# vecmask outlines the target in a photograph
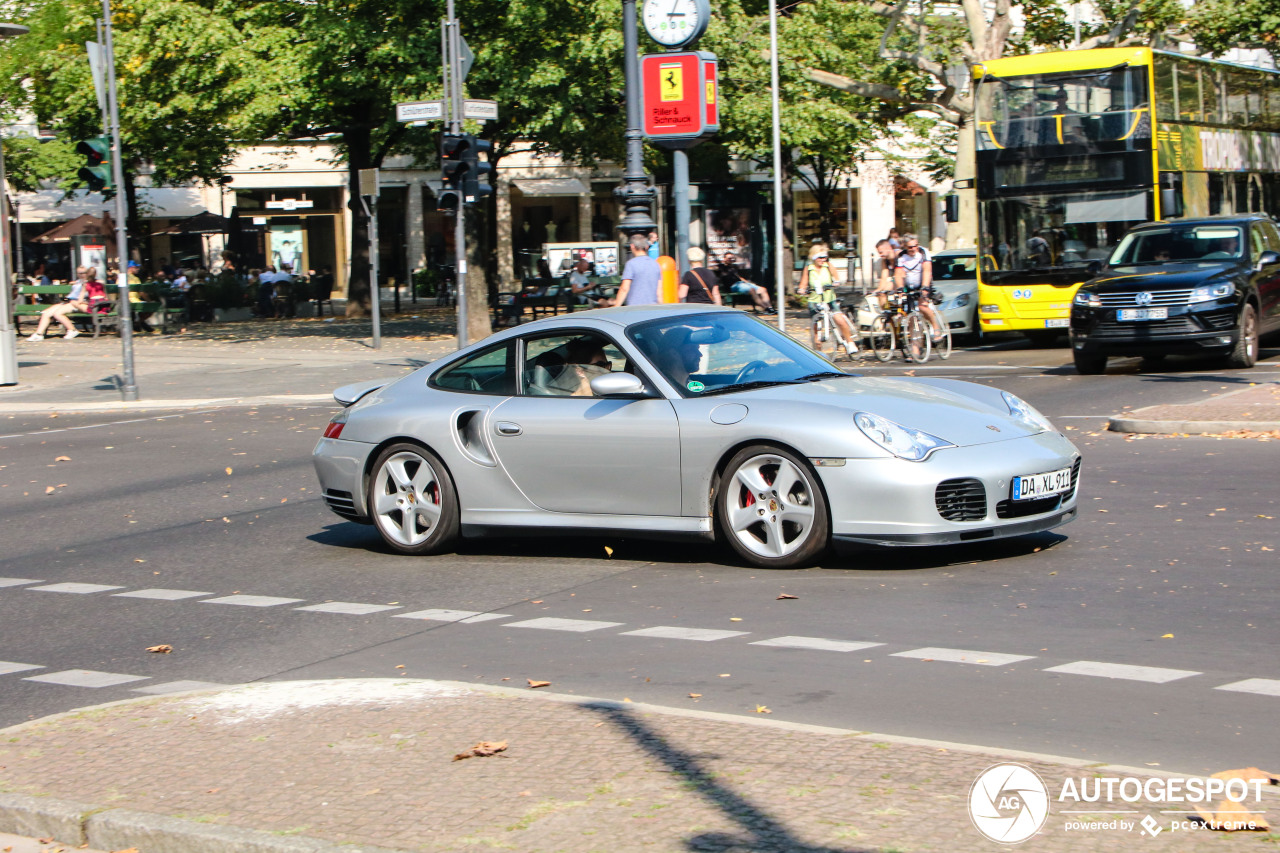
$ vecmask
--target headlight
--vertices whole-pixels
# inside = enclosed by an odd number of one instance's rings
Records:
[[[939,448],[955,446],[948,441],[923,432],[905,427],[880,416],[864,412],[857,412],[854,417],[855,423],[867,437],[884,449],[897,457],[911,461],[922,461]]]
[[[966,306],[971,302],[971,293],[965,292],[957,296],[953,303],[954,307],[958,308]]]
[[[1012,417],[1025,427],[1034,432],[1052,431],[1054,428],[1050,421],[1032,406],[1020,398],[1008,392],[1002,392],[1002,396]]]
[[[979,306],[979,312],[986,314],[993,314],[1000,313],[1000,306],[995,304],[983,304]]]
[[[1098,294],[1086,291],[1077,291],[1074,301],[1076,305],[1092,307],[1101,307],[1102,304],[1100,296]]]
[[[1198,287],[1192,291],[1189,301],[1190,304],[1210,301],[1231,296],[1235,289],[1231,282],[1221,282]]]

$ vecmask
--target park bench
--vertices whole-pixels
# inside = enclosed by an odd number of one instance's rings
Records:
[[[14,307],[14,322],[17,327],[23,322],[37,323],[41,312],[71,293],[73,285],[53,285],[21,284],[18,289],[18,300]],[[93,338],[98,338],[104,329],[118,329],[119,315],[117,302],[113,300],[107,312],[73,312],[66,315],[73,323],[93,329]],[[158,302],[133,303],[135,322],[139,314],[151,314],[153,319],[158,318],[162,331],[166,326],[168,313],[162,300]],[[49,300],[32,302],[33,298],[37,300],[44,299]]]

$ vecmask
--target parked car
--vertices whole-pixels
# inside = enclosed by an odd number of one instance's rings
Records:
[[[1260,335],[1280,329],[1280,232],[1270,219],[1257,213],[1149,223],[1135,227],[1122,238],[1106,264],[1075,295],[1070,318],[1071,343],[1076,369],[1083,374],[1104,373],[1108,356],[1139,356],[1157,358],[1176,353],[1222,354],[1230,367],[1249,368],[1257,361]]]
[[[334,417],[313,452],[324,500],[341,517],[374,525],[389,548],[408,555],[446,551],[458,536],[480,537],[498,530],[582,532],[720,540],[747,561],[762,567],[790,567],[811,562],[834,541],[880,545],[940,545],[1013,536],[1057,527],[1075,518],[1080,455],[1064,435],[1022,399],[984,385],[939,378],[868,378],[848,374],[780,331],[740,311],[715,306],[665,305],[594,310],[546,318],[505,331],[395,381],[360,383],[334,392],[345,408]]]
[[[977,301],[976,252],[970,249],[941,251],[933,255],[933,286],[943,301],[937,306],[954,337],[982,334],[976,318]],[[852,314],[863,337],[870,334],[871,322],[882,312],[873,295],[868,297],[857,296],[846,302],[846,313]]]

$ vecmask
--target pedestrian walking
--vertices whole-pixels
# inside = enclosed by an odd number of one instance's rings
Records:
[[[691,267],[682,278],[678,288],[678,296],[680,302],[721,305],[722,301],[718,281],[712,272],[705,267],[706,252],[697,246],[689,248],[686,253]]]
[[[650,242],[643,234],[633,234],[630,239],[629,244],[632,256],[624,268],[620,285],[612,304],[616,306],[627,305],[650,305],[659,304],[659,290],[661,279],[661,267],[649,253]]]

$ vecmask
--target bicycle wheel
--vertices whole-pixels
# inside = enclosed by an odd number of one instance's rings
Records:
[[[934,353],[942,360],[948,359],[952,351],[952,335],[949,328],[945,328],[941,336],[933,346]]]
[[[923,364],[929,360],[931,343],[930,339],[929,326],[918,312],[912,312],[907,315],[904,321],[902,348],[904,357],[907,361]]]
[[[882,362],[887,362],[892,356],[895,344],[895,337],[892,323],[888,314],[881,314],[874,318],[871,324],[869,336],[871,348],[876,358]]]

